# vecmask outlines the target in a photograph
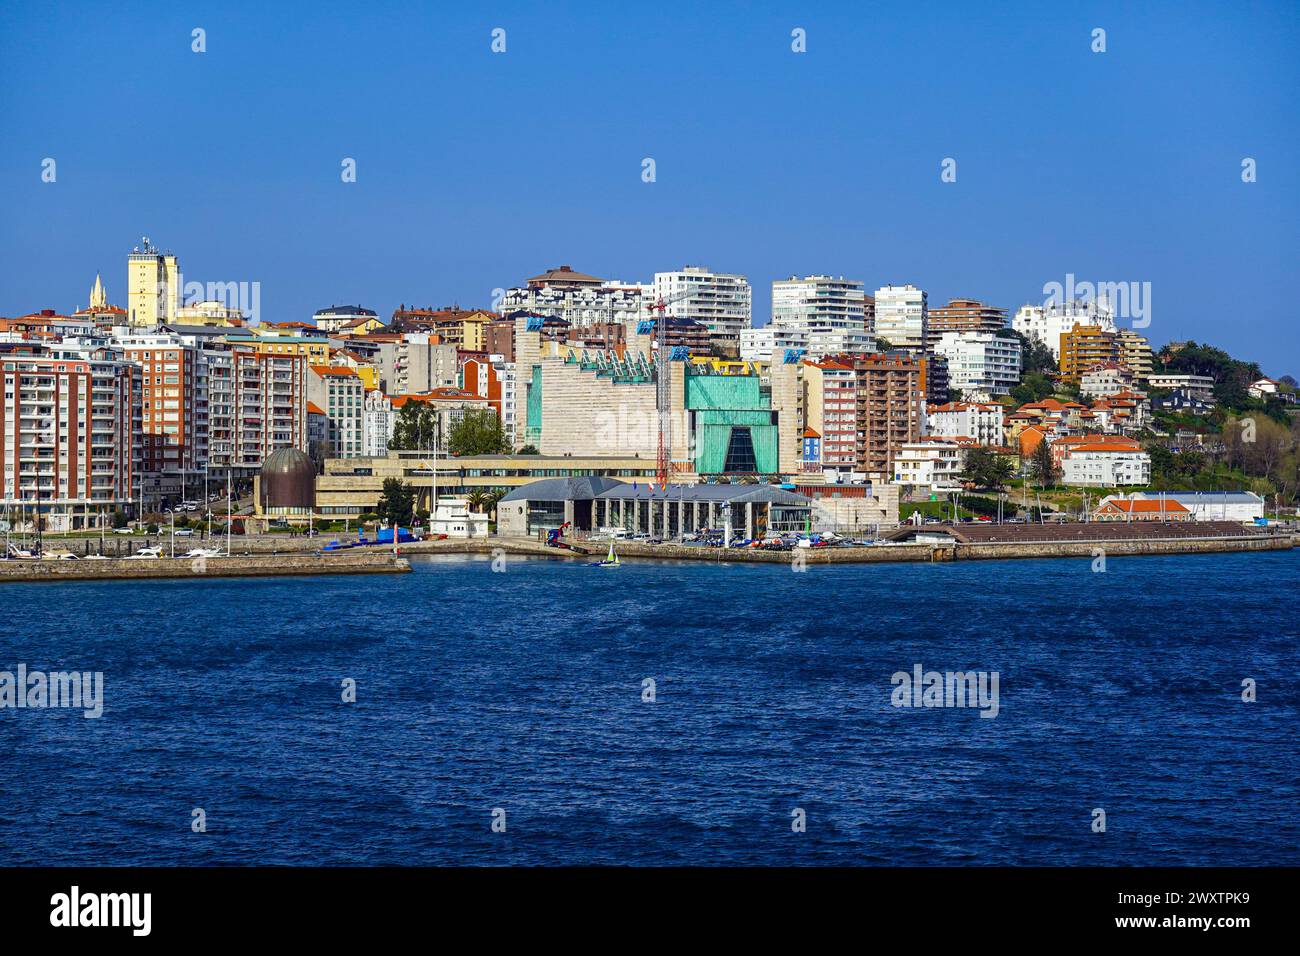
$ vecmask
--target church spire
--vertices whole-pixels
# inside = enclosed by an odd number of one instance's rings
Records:
[[[105,308],[108,304],[106,294],[100,274],[98,272],[90,294],[89,308],[92,310]]]

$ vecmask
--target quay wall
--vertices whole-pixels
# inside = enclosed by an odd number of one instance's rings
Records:
[[[885,562],[942,562],[960,560],[1081,557],[1091,558],[1098,549],[1109,557],[1288,550],[1294,546],[1291,535],[1252,535],[1198,538],[1056,542],[1011,542],[964,544],[898,544],[863,547],[801,549],[806,564],[880,563]],[[616,546],[621,557],[790,564],[794,553],[733,549],[655,545],[636,542],[621,542]],[[583,550],[583,556],[604,554],[603,548],[589,542],[573,543]]]
[[[48,581],[228,577],[340,574],[402,573],[411,571],[409,560],[390,554],[363,554],[337,555],[268,555],[189,559],[23,560],[0,560],[0,581]]]

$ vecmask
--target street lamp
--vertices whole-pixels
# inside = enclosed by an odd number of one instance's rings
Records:
[[[173,509],[168,508],[164,511],[170,515],[170,545],[169,549],[171,558],[175,558],[174,551],[175,519],[175,513]]]

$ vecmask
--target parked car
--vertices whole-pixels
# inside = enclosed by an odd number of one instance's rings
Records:
[[[196,532],[190,528],[183,528],[174,530],[175,536],[193,536]]]
[[[114,534],[130,535],[135,533],[135,529],[128,527],[124,527],[113,529]]]

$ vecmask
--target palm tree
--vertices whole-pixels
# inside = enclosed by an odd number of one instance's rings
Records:
[[[487,490],[477,488],[470,491],[466,496],[467,503],[471,512],[482,513],[489,502],[490,494]]]
[[[493,521],[497,520],[496,512],[498,505],[503,498],[508,493],[508,489],[496,488],[488,492],[486,504],[490,515]]]

